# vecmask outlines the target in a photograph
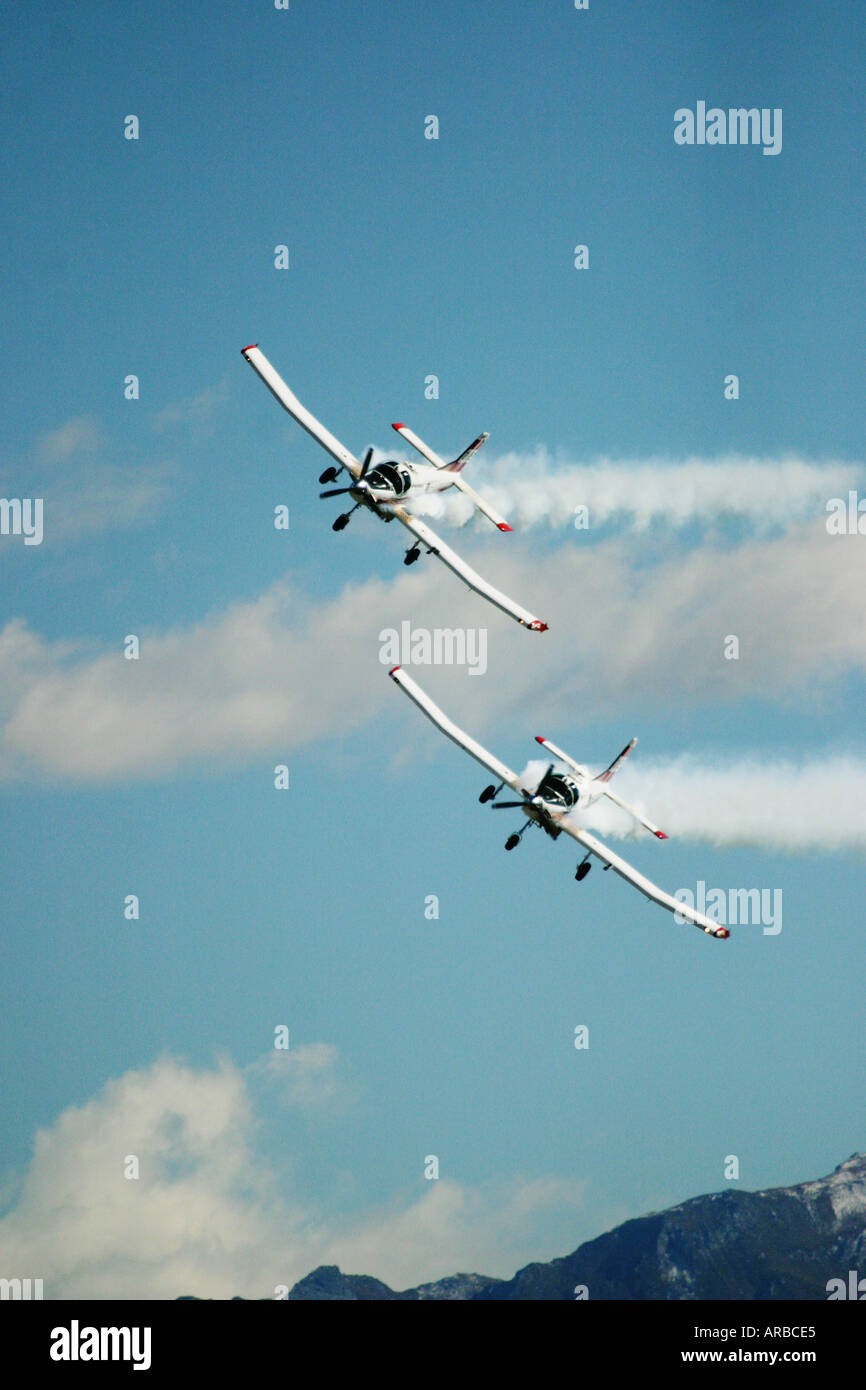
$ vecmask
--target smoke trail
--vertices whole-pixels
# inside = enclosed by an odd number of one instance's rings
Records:
[[[866,760],[836,755],[806,762],[749,758],[709,762],[690,756],[624,768],[616,777],[615,791],[674,837],[704,841],[720,846],[744,845],[785,851],[866,849]],[[616,838],[646,833],[621,809],[604,799],[582,812],[572,812],[575,823]],[[521,775],[527,789],[534,789],[549,764],[533,759]]]
[[[834,461],[818,464],[794,457],[768,461],[733,455],[707,459],[692,457],[679,462],[666,459],[612,461],[603,458],[584,466],[553,459],[543,447],[529,455],[507,454],[490,464],[470,467],[472,485],[517,527],[524,528],[544,523],[557,527],[581,523],[579,508],[588,508],[588,530],[614,520],[638,532],[661,520],[675,526],[714,524],[724,518],[745,520],[757,531],[781,530],[792,521],[825,514],[828,499],[845,495],[863,474],[863,464]],[[412,510],[463,527],[477,514],[469,500],[454,489],[413,500]],[[490,525],[482,517],[478,526]]]

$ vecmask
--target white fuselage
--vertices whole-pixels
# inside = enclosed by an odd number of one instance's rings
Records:
[[[584,808],[598,800],[604,793],[603,788],[597,785],[593,779],[571,771],[566,772],[555,767],[546,773],[533,796],[524,802],[523,809],[528,817],[553,833],[559,833],[552,829],[556,821],[576,808]]]
[[[365,478],[357,481],[352,492],[359,498],[369,499],[377,504],[399,502],[421,495],[443,491],[454,484],[455,474],[428,464],[385,460],[371,466]]]

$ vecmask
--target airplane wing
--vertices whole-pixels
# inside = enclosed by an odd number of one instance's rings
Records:
[[[253,368],[278,401],[291,416],[299,424],[356,479],[360,477],[361,465],[351,452],[304,407],[264,355],[255,344],[242,349],[242,355]]]
[[[644,896],[685,919],[706,933],[719,938],[727,938],[730,934],[728,929],[675,898],[652,882],[590,833],[572,824],[566,818],[559,818],[558,826],[621,877],[640,891]]]
[[[466,563],[461,557],[444,542],[420,519],[413,516],[401,505],[392,505],[389,511],[435,555],[471,588],[528,629],[539,632],[548,630],[548,625],[489,583]]]
[[[500,781],[519,794],[523,792],[517,775],[452,722],[435,703],[401,667],[395,666],[388,674],[443,733],[485,767]]]

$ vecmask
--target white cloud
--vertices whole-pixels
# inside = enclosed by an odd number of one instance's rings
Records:
[[[426,569],[348,586],[338,598],[316,603],[287,583],[278,583],[252,602],[238,603],[188,628],[142,634],[141,660],[125,661],[120,650],[98,653],[44,640],[16,620],[0,632],[0,778],[45,776],[83,780],[162,775],[190,762],[235,763],[286,754],[319,738],[357,734],[387,711],[389,736],[382,744],[386,756],[404,747],[432,749],[436,736],[386,679],[379,635],[386,626],[485,627],[489,633],[487,675],[467,680],[465,668],[415,667],[411,671],[453,718],[477,736],[507,724],[510,742],[498,741],[498,751],[507,761],[530,721],[556,740],[558,723],[641,706],[692,707],[762,697],[813,704],[841,675],[866,667],[866,587],[862,583],[862,537],[830,537],[821,526],[797,528],[778,540],[748,540],[733,550],[704,547],[696,553],[667,548],[650,565],[625,537],[588,549],[566,543],[540,561],[531,548],[509,537],[472,556],[480,569],[551,622],[549,634],[528,634],[463,588],[430,559]],[[724,660],[724,642],[731,633],[740,639],[740,659]]]
[[[79,416],[71,419],[53,430],[43,433],[38,439],[36,449],[36,458],[48,464],[58,464],[77,454],[91,454],[104,445],[102,430],[93,416]]]
[[[319,1265],[337,1263],[348,1272],[373,1274],[398,1288],[463,1270],[509,1276],[526,1259],[568,1252],[562,1222],[575,1219],[583,1203],[583,1186],[548,1178],[475,1191],[447,1178],[424,1184],[420,1195],[348,1223],[323,1212],[322,1194],[299,1195],[278,1182],[271,1166],[256,1148],[257,1125],[246,1073],[227,1061],[208,1069],[165,1058],[109,1082],[91,1102],[66,1109],[54,1124],[37,1133],[32,1162],[22,1180],[14,1207],[0,1219],[0,1269],[5,1277],[43,1278],[46,1298],[169,1299],[188,1292],[205,1297],[272,1297],[278,1284],[292,1284]],[[313,1044],[300,1068],[325,1083],[336,1068],[335,1050]],[[126,1179],[123,1166],[130,1154],[139,1158],[139,1179]]]
[[[167,405],[161,409],[155,417],[154,426],[157,431],[161,431],[179,426],[193,429],[200,434],[202,430],[209,430],[215,423],[220,410],[229,398],[229,377],[225,376],[219,384],[205,388],[194,396]]]
[[[128,449],[118,461],[117,452],[93,416],[79,416],[38,437],[27,464],[6,464],[0,478],[0,490],[6,495],[40,497],[44,503],[44,545],[51,547],[54,543],[144,524],[159,514],[169,495],[173,470],[169,463],[143,460]],[[2,553],[11,555],[17,552],[8,546]]]
[[[339,1079],[337,1068],[337,1048],[330,1044],[316,1042],[283,1049],[274,1048],[271,1052],[247,1068],[248,1075],[261,1079],[270,1086],[282,1104],[289,1106],[333,1107],[347,1103],[351,1098],[350,1088]]]

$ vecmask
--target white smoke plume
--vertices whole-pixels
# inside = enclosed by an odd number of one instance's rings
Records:
[[[615,792],[673,837],[707,842],[721,847],[739,845],[794,852],[806,850],[837,851],[866,849],[866,759],[835,754],[826,758],[798,761],[752,756],[712,761],[689,755],[624,767],[615,778]],[[606,836],[619,838],[647,834],[630,816],[605,797],[586,810],[571,813],[575,823]],[[532,791],[550,763],[533,759],[520,775],[523,786]]]
[[[783,529],[792,521],[825,514],[829,498],[843,496],[863,477],[863,464],[834,461],[815,463],[793,456],[771,461],[733,455],[709,459],[690,457],[681,461],[659,458],[614,461],[604,458],[584,465],[553,458],[542,446],[529,456],[511,452],[488,464],[470,465],[471,485],[518,529],[545,523],[557,528],[580,520],[576,509],[588,508],[588,530],[612,521],[641,532],[662,521],[677,528],[692,524],[708,526],[726,518],[746,522],[759,533]],[[460,527],[477,517],[479,527],[489,526],[468,498],[454,489],[413,500],[412,510]]]

